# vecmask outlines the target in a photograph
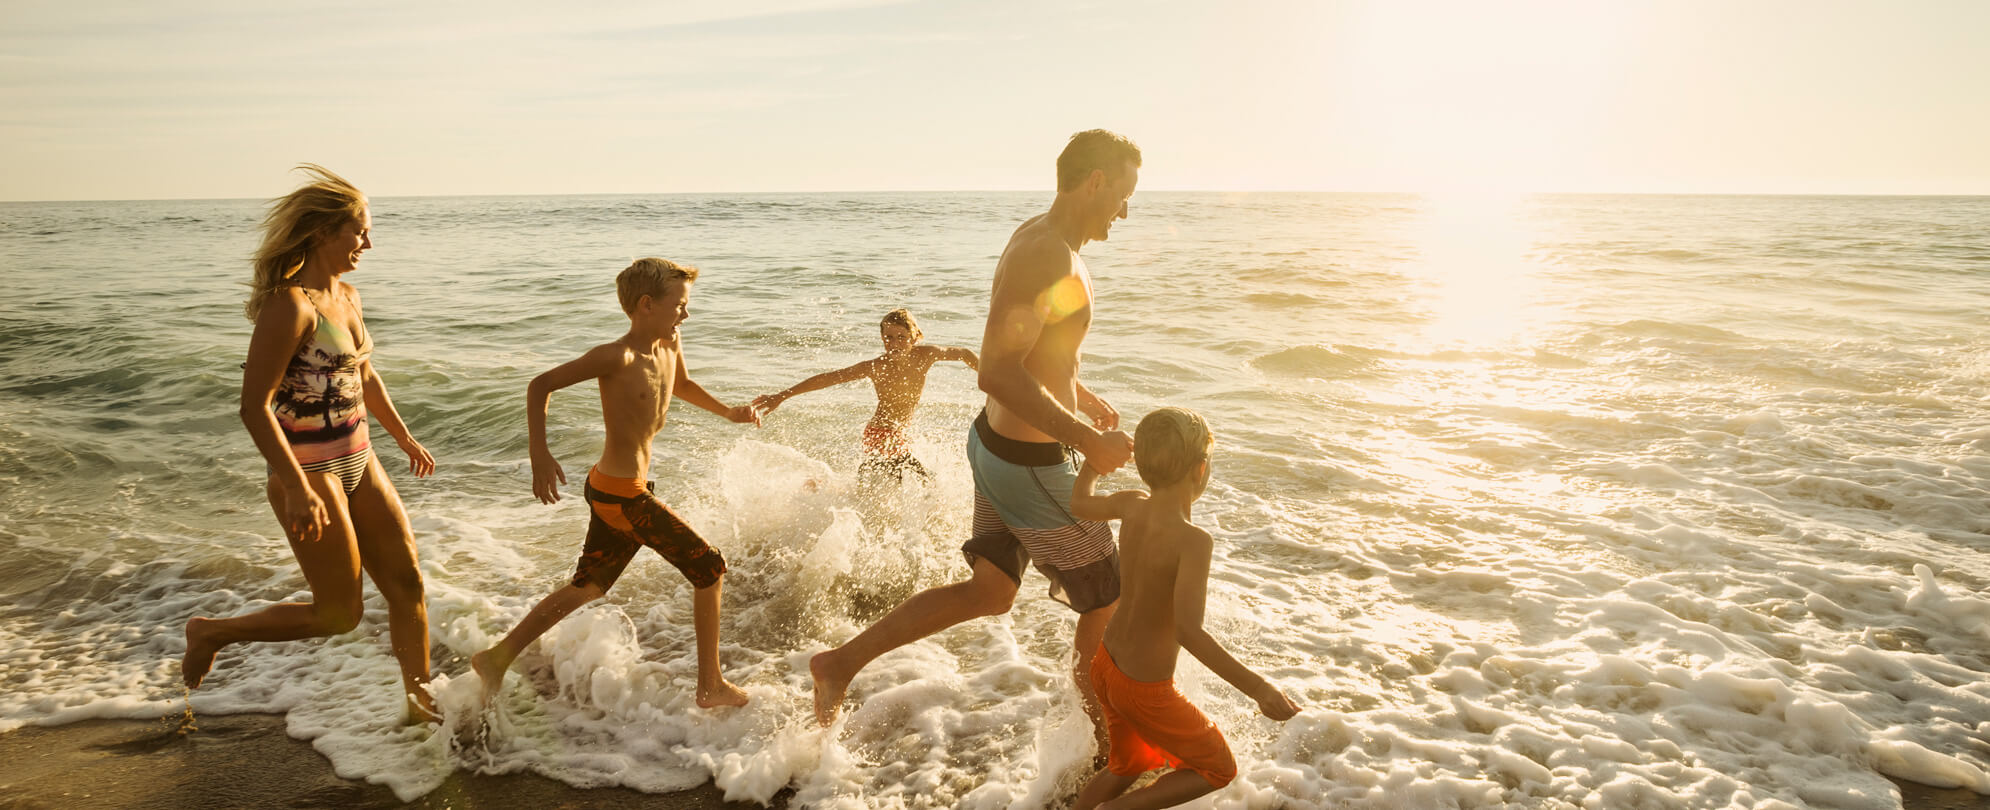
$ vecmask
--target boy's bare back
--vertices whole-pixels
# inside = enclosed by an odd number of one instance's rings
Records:
[[[1139,681],[1158,681],[1172,678],[1180,647],[1177,627],[1178,597],[1181,585],[1192,585],[1199,594],[1205,587],[1213,544],[1209,533],[1169,512],[1171,505],[1148,498],[1144,491],[1120,492],[1122,520],[1120,539],[1121,587],[1118,611],[1140,619],[1109,624],[1104,643],[1124,673]]]

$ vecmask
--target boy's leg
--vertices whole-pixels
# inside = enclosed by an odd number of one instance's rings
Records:
[[[850,682],[865,665],[885,653],[971,619],[1007,613],[1020,585],[999,567],[985,558],[975,557],[972,576],[967,581],[929,589],[913,596],[844,645],[815,655],[809,664],[814,682],[816,714],[825,727],[834,721]]]
[[[748,694],[724,678],[720,669],[718,644],[721,596],[723,581],[722,574],[720,580],[707,587],[694,589],[694,627],[698,660],[698,683],[696,691],[696,703],[703,708],[713,708],[719,706],[745,706],[748,701]]]
[[[358,487],[348,496],[362,565],[377,586],[389,610],[391,647],[402,672],[405,693],[412,702],[410,708],[419,719],[440,720],[432,697],[426,687],[430,679],[430,639],[423,584],[414,540],[401,500],[376,455]]]
[[[1082,789],[1073,805],[1073,810],[1091,810],[1105,802],[1121,795],[1138,780],[1139,775],[1123,776],[1102,768]]]
[[[1200,774],[1190,770],[1177,770],[1164,775],[1147,786],[1101,804],[1102,810],[1145,810],[1151,808],[1165,808],[1177,806],[1214,791],[1216,787]]]
[[[278,604],[250,614],[222,619],[190,618],[185,627],[186,647],[181,666],[184,683],[189,689],[197,688],[210,669],[219,650],[232,643],[251,641],[283,641],[340,634],[355,628],[361,616],[360,559],[342,487],[332,474],[307,473],[306,480],[323,503],[330,521],[315,541],[301,541],[285,527],[292,551],[312,593],[312,602]],[[267,498],[280,518],[284,513],[283,493],[273,479],[267,485]]]
[[[605,589],[595,584],[581,585],[569,584],[545,597],[501,640],[491,648],[472,656],[471,665],[481,678],[486,699],[495,694],[509,666],[521,652],[548,629],[575,610],[605,595]]]

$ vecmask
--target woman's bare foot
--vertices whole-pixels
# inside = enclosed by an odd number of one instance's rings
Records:
[[[841,673],[834,665],[834,649],[814,655],[810,661],[810,669],[814,687],[814,704],[816,717],[820,725],[826,728],[834,723],[848,688],[850,677]]]
[[[407,707],[408,717],[412,723],[421,723],[431,725],[438,725],[442,723],[443,719],[434,703],[433,697],[424,688],[407,694]]]
[[[733,706],[738,707],[747,705],[749,701],[748,695],[735,685],[720,677],[715,685],[709,686],[699,685],[696,696],[696,702],[699,707],[708,709],[723,706]]]
[[[185,628],[186,650],[183,656],[181,667],[184,685],[190,690],[198,687],[212,667],[216,656],[223,644],[214,640],[211,631],[212,620],[199,617],[189,618]]]
[[[498,647],[494,647],[475,654],[471,658],[472,667],[481,680],[483,701],[487,704],[498,692],[512,659],[502,655]]]

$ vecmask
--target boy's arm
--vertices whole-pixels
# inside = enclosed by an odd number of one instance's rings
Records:
[[[563,471],[548,447],[546,436],[547,404],[551,393],[589,379],[597,379],[614,373],[628,362],[627,349],[618,342],[595,347],[579,357],[537,376],[528,384],[527,401],[528,440],[533,474],[533,492],[542,502],[550,504],[559,501],[559,487],[566,483]]]
[[[1070,503],[1072,514],[1080,519],[1098,521],[1122,519],[1132,504],[1146,497],[1146,492],[1138,490],[1125,490],[1102,496],[1095,494],[1094,487],[1101,473],[1089,464],[1084,464],[1079,469]]]
[[[735,423],[751,423],[757,426],[761,424],[760,414],[751,404],[729,408],[689,377],[682,349],[677,352],[677,367],[673,390],[674,397],[713,413]]]
[[[865,360],[845,368],[814,375],[789,388],[775,394],[763,395],[754,399],[751,406],[755,409],[770,412],[776,409],[787,400],[798,395],[849,382],[869,376],[874,362],[873,360]]]
[[[1207,585],[1213,544],[1209,535],[1200,529],[1193,529],[1184,538],[1176,572],[1175,595],[1176,636],[1181,646],[1213,672],[1257,702],[1266,716],[1283,721],[1296,714],[1299,709],[1274,686],[1239,662],[1218,642],[1203,629]]]
[[[942,347],[939,359],[962,362],[970,369],[979,371],[979,358],[973,350],[965,347]]]

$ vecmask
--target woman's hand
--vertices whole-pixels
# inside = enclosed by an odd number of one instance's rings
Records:
[[[407,455],[410,463],[410,471],[417,478],[427,477],[433,473],[435,466],[435,462],[431,454],[420,444],[411,437],[404,440],[399,440],[398,444],[403,453]]]
[[[314,542],[320,539],[324,530],[330,523],[329,513],[322,499],[308,485],[300,490],[283,489],[283,524],[298,541]]]

